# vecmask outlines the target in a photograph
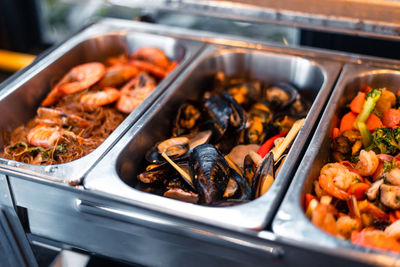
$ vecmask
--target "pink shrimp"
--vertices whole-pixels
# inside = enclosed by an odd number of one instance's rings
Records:
[[[95,91],[90,91],[82,95],[80,99],[80,102],[84,104],[96,106],[102,106],[110,104],[118,100],[119,99],[121,94],[120,91],[114,88],[110,87],[105,87],[104,89]]]
[[[339,163],[328,163],[321,169],[319,179],[319,184],[326,192],[335,197],[342,200],[346,200],[350,198],[350,195],[346,191],[352,183],[362,180],[362,178],[356,173],[351,171],[343,165]]]
[[[136,77],[126,84],[121,90],[121,95],[115,107],[120,111],[125,113],[129,113],[133,111],[137,107],[141,104],[154,89],[156,85],[154,79],[149,76],[145,73],[141,73]]]

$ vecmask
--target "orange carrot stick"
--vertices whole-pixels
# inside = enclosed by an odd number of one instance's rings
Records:
[[[363,105],[365,101],[366,93],[362,92],[359,92],[357,96],[351,101],[350,106],[351,111],[358,114],[359,113],[360,113],[363,107]]]

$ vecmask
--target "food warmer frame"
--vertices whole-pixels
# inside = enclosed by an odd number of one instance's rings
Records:
[[[82,183],[71,182],[28,171],[19,167],[1,164],[0,172],[8,186],[13,200],[12,206],[17,212],[21,223],[31,243],[58,246],[63,248],[76,249],[109,257],[122,261],[154,266],[173,266],[188,265],[201,266],[205,264],[218,266],[223,265],[235,266],[269,264],[276,266],[304,264],[316,266],[323,262],[327,265],[350,263],[356,266],[367,264],[395,264],[398,260],[396,256],[383,254],[376,257],[364,257],[338,249],[332,250],[314,244],[304,243],[278,235],[271,231],[270,225],[265,220],[263,229],[254,230],[241,226],[174,214],[169,211],[146,206],[129,198],[85,188]],[[329,90],[331,90],[343,64],[348,63],[373,65],[384,68],[397,68],[400,62],[395,61],[299,47],[288,47],[235,36],[223,36],[205,32],[113,19],[104,19],[83,30],[87,30],[93,27],[112,29],[129,29],[140,32],[190,40],[204,43],[201,54],[221,46],[231,50],[252,51],[286,57],[300,57],[316,62],[326,62],[333,67],[334,78]],[[20,78],[35,72],[38,64],[45,64],[48,56],[62,48],[65,42],[42,56],[28,68],[10,78],[3,91],[14,86]],[[196,55],[193,62],[187,64],[170,83],[172,87],[182,81],[184,74],[195,68],[200,55]],[[124,130],[121,138],[110,144],[103,155],[107,154],[118,141],[123,145],[130,131],[135,132],[135,122]],[[169,95],[167,91],[155,100],[146,112],[160,104],[163,97]],[[329,92],[319,107],[322,111],[329,96]],[[303,143],[305,150],[312,134]],[[293,175],[297,165],[293,167],[288,176]],[[92,170],[93,164],[88,170],[89,177]],[[320,114],[315,114],[317,122]]]

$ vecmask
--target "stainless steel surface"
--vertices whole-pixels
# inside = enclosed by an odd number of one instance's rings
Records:
[[[303,204],[304,194],[312,191],[314,181],[318,178],[320,170],[324,164],[328,162],[330,154],[330,134],[339,121],[339,112],[344,109],[346,104],[352,99],[363,85],[369,85],[375,88],[385,88],[397,92],[400,82],[400,70],[384,69],[368,66],[348,64],[344,67],[338,82],[331,96],[324,113],[307,150],[304,155],[291,184],[273,222],[272,226],[273,230],[278,236],[296,243],[303,246],[310,244],[317,247],[316,249],[328,251],[333,254],[339,254],[362,261],[374,264],[381,264],[385,265],[400,264],[400,255],[388,252],[384,252],[351,244],[351,242],[339,239],[322,231],[311,223],[309,219],[305,216],[303,209]]]
[[[400,4],[398,1],[386,0],[370,0],[366,1],[352,0],[327,0],[323,1],[315,0],[282,0],[278,1],[270,0],[235,0],[231,1],[219,0],[181,0],[177,1],[163,0],[148,1],[138,0],[107,0],[112,4],[131,7],[140,7],[148,9],[157,9],[219,17],[223,17],[238,20],[272,23],[277,23],[286,25],[318,30],[326,30],[330,31],[377,37],[393,38],[398,39],[400,31]]]
[[[219,46],[209,46],[176,80],[160,98],[93,169],[84,179],[84,185],[86,189],[122,197],[146,208],[173,215],[221,226],[254,229],[261,229],[271,220],[275,210],[291,178],[291,174],[296,165],[298,157],[307,143],[307,139],[321,111],[339,72],[341,64],[322,60],[303,58],[289,55],[269,53],[261,50],[250,50]],[[297,87],[304,96],[314,103],[300,132],[293,144],[287,159],[268,193],[257,199],[246,204],[223,208],[219,207],[208,207],[186,203],[156,195],[143,192],[131,187],[137,184],[136,176],[141,172],[145,163],[144,155],[155,143],[169,137],[173,119],[180,104],[187,100],[200,101],[205,90],[211,88],[214,75],[218,72],[223,72],[228,76],[236,74],[245,73],[268,84],[285,81],[290,83]]]
[[[33,63],[28,69],[17,76],[0,91],[0,111],[3,115],[0,119],[0,129],[9,131],[25,123],[35,115],[37,107],[45,96],[49,92],[52,81],[61,77],[72,67],[85,62],[96,61],[103,61],[108,57],[124,53],[129,53],[143,46],[151,46],[158,47],[165,51],[168,57],[179,62],[179,66],[169,75],[162,80],[150,96],[122,122],[102,144],[93,152],[82,158],[68,163],[48,166],[26,164],[6,159],[0,157],[0,172],[6,174],[17,172],[33,174],[62,182],[78,182],[90,168],[140,116],[171,82],[200,49],[204,44],[195,41],[164,36],[159,33],[156,26],[153,31],[158,35],[150,33],[152,31],[145,32],[139,27],[125,22],[119,26],[115,24],[109,24],[105,23],[93,24],[60,45],[49,54]],[[4,140],[0,139],[0,147]]]

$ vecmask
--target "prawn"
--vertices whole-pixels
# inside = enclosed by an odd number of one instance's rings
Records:
[[[361,150],[359,157],[359,160],[356,165],[355,168],[361,176],[370,176],[374,174],[374,173],[377,169],[379,164],[379,160],[377,156],[373,150],[369,151]]]
[[[142,60],[150,63],[165,70],[170,66],[170,61],[166,55],[163,51],[157,48],[153,47],[142,47],[131,54],[131,58],[134,59],[138,60]]]
[[[98,87],[112,87],[120,85],[126,82],[138,74],[139,72],[138,68],[132,65],[126,64],[116,64],[118,65],[114,65],[107,68],[103,77],[100,81],[98,85],[100,86]]]
[[[346,200],[350,198],[350,195],[346,191],[352,183],[358,182],[363,179],[356,173],[351,171],[343,165],[339,163],[328,163],[321,169],[319,179],[319,183],[323,190],[324,190],[331,195],[337,198],[342,200]]]
[[[86,128],[90,126],[91,124],[89,121],[78,116],[73,114],[69,114],[64,112],[57,109],[48,108],[44,107],[40,107],[37,109],[37,113],[38,117],[35,121],[41,123],[39,124],[53,125],[68,126],[72,126],[82,128]]]
[[[145,73],[141,73],[136,77],[126,84],[121,90],[121,95],[117,102],[116,107],[119,111],[126,113],[130,113],[144,101],[147,97],[154,89],[156,84],[153,78],[152,78]]]
[[[52,105],[58,101],[61,97],[68,94],[72,94],[83,90],[91,86],[100,80],[103,76],[105,72],[105,68],[103,64],[98,62],[92,62],[88,63],[82,64],[73,68],[66,74],[63,77],[53,88],[46,98],[45,98],[41,104],[43,106],[48,106]]]
[[[68,137],[74,140],[79,139],[84,139],[79,137],[72,132],[61,128],[57,126],[48,126],[39,124],[30,130],[27,135],[27,139],[30,144],[38,147],[49,148],[55,146],[59,141],[63,137]]]
[[[121,94],[120,91],[114,88],[110,87],[105,87],[104,89],[95,91],[90,91],[82,95],[80,99],[80,103],[100,107],[98,106],[102,106],[110,104],[118,100]]]
[[[374,228],[364,228],[361,232],[353,231],[351,235],[351,242],[358,245],[374,248],[389,250],[393,251],[400,252],[400,242],[394,237],[389,235],[383,231],[379,230],[374,230]]]
[[[331,205],[330,204],[318,203],[318,204],[312,213],[311,218],[312,223],[324,231],[333,235],[336,235],[336,221],[335,217],[336,209]]]

